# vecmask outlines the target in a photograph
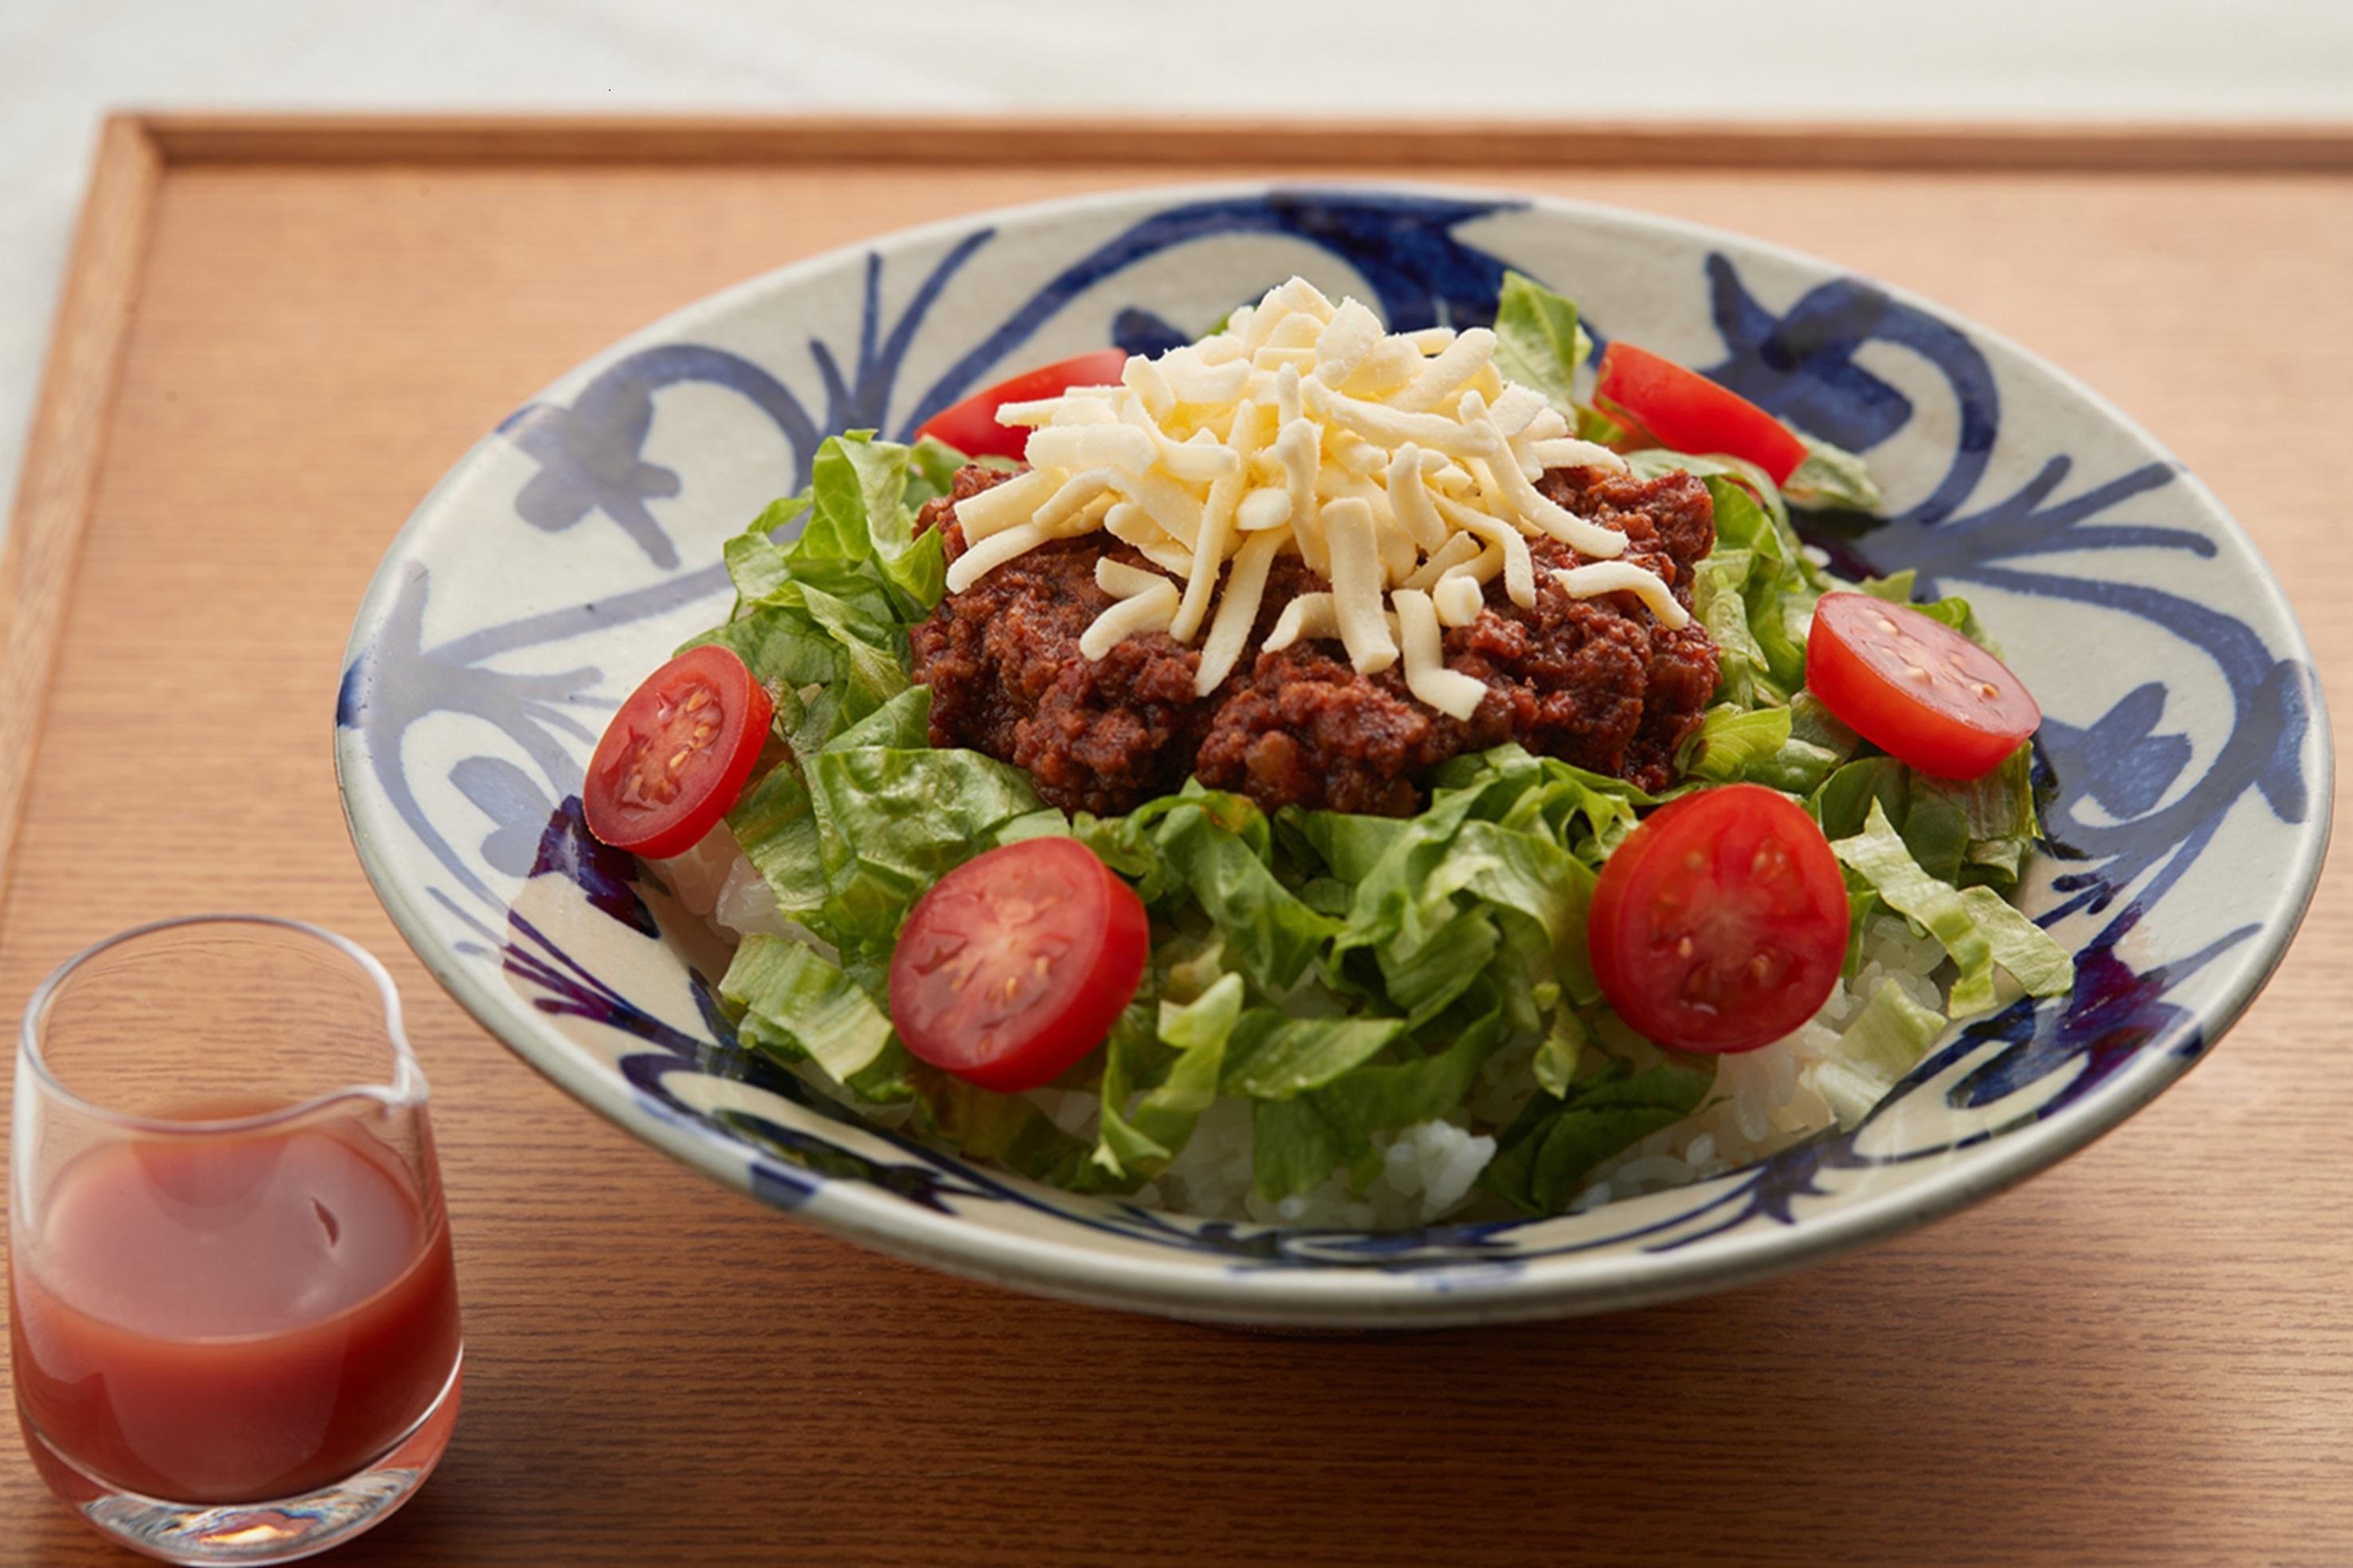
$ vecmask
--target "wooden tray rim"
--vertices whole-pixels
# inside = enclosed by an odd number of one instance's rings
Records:
[[[1017,164],[1059,166],[1204,163],[1281,168],[1613,165],[1996,171],[2353,173],[2353,123],[1672,121],[1630,124],[1519,119],[1387,121],[1274,117],[1221,118],[776,116],[265,115],[164,112],[126,116],[169,163],[681,163]]]

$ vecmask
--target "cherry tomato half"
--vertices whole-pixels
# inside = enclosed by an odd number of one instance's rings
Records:
[[[1979,777],[2000,764],[2041,723],[2040,709],[2018,677],[1992,654],[1946,625],[1916,610],[1859,593],[1826,595],[1816,606],[1807,648],[1806,684],[1840,719],[1890,754],[1926,773],[1958,779]]]
[[[732,649],[707,644],[681,654],[649,676],[614,714],[592,757],[583,786],[584,816],[592,833],[606,844],[651,858],[672,857],[692,847],[735,804],[765,742],[773,714],[773,700]]]
[[[1656,1044],[1679,1050],[1720,1054],[1757,1048],[1791,1032],[1818,1011],[1838,981],[1847,944],[1850,908],[1841,869],[1820,828],[1805,811],[1782,795],[1757,784],[1732,784],[1684,796],[1654,811],[1613,852],[1601,872],[1589,909],[1588,950],[1603,994],[1625,1022]]]
[[[992,849],[949,872],[917,901],[901,932],[888,974],[892,1019],[909,1051],[918,1058],[987,1089],[1012,1093],[1049,1083],[1102,1042],[1137,989],[1148,954],[1148,919],[1138,895],[1075,839],[1045,837]]]
[[[1803,443],[1774,416],[1725,387],[1673,362],[1623,342],[1611,342],[1605,349],[1597,383],[1597,397],[1622,411],[1662,445],[1686,454],[1726,454],[1756,463],[1778,484],[1784,483],[1808,455]]]
[[[1073,386],[1117,384],[1128,355],[1121,349],[1110,348],[1086,353],[1005,380],[957,403],[930,418],[917,432],[918,438],[928,435],[975,458],[989,455],[1019,460],[1025,455],[1029,429],[997,424],[995,414],[1001,404],[1050,398]]]

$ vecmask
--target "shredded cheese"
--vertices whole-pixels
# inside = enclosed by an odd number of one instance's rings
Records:
[[[1166,631],[1179,605],[1179,594],[1174,584],[1164,578],[1156,578],[1148,590],[1116,601],[1098,616],[1080,638],[1080,652],[1090,660],[1100,659],[1125,637],[1142,631]]]
[[[1476,327],[1460,334],[1429,363],[1413,383],[1391,400],[1394,406],[1409,412],[1434,408],[1441,398],[1471,380],[1492,362],[1496,339],[1492,330]]]
[[[1396,518],[1417,548],[1433,556],[1442,552],[1451,542],[1447,528],[1431,503],[1424,480],[1423,452],[1409,441],[1397,449],[1387,475],[1387,492]],[[1442,466],[1443,458],[1431,455]]]
[[[1096,581],[1114,599],[1080,639],[1084,657],[1099,659],[1125,637],[1155,630],[1202,647],[1196,686],[1205,695],[1231,675],[1258,622],[1273,559],[1291,551],[1324,585],[1283,605],[1266,647],[1271,652],[1303,638],[1337,639],[1356,669],[1371,674],[1400,663],[1416,700],[1467,719],[1486,688],[1443,664],[1442,629],[1474,622],[1496,577],[1514,605],[1534,606],[1538,584],[1529,538],[1551,538],[1573,548],[1584,563],[1548,574],[1570,595],[1633,595],[1663,626],[1683,627],[1690,618],[1660,575],[1625,560],[1625,534],[1560,506],[1537,487],[1548,468],[1626,467],[1614,452],[1575,437],[1570,419],[1538,390],[1502,379],[1492,330],[1428,328],[1393,334],[1358,300],[1334,301],[1297,277],[1233,314],[1220,332],[1155,358],[1130,357],[1117,383],[1002,406],[1000,422],[1029,428],[1029,471],[956,505],[966,547],[946,574],[953,593],[1049,541],[1100,531],[1133,546],[1156,571],[1104,560]]]
[[[1314,353],[1314,370],[1328,384],[1342,385],[1384,337],[1379,320],[1366,307],[1353,299],[1344,300],[1317,338]]]
[[[1608,448],[1584,440],[1563,437],[1533,439],[1528,445],[1530,456],[1542,468],[1579,467],[1603,467],[1623,471],[1626,466],[1623,458]]]
[[[1266,652],[1278,652],[1289,647],[1302,638],[1336,638],[1340,632],[1331,593],[1313,592],[1298,595],[1284,605],[1263,647]]]
[[[1196,563],[1193,553],[1173,541],[1135,503],[1121,501],[1106,509],[1103,531],[1131,545],[1155,565],[1169,573],[1190,578]]]
[[[1290,521],[1292,502],[1288,490],[1264,488],[1250,490],[1236,508],[1236,527],[1244,532],[1257,532],[1282,526]]]
[[[1485,684],[1475,678],[1444,666],[1440,622],[1430,595],[1415,590],[1400,590],[1392,596],[1398,613],[1407,687],[1418,700],[1461,721],[1468,721],[1489,692]]]
[[[1482,541],[1470,533],[1457,533],[1449,536],[1445,543],[1426,558],[1416,571],[1399,585],[1409,589],[1429,591],[1452,569],[1467,564],[1479,557],[1483,548]]]
[[[1105,557],[1098,560],[1095,568],[1095,579],[1099,588],[1116,598],[1125,599],[1153,591],[1156,587],[1166,584],[1168,580],[1157,574]]]
[[[1145,412],[1155,423],[1166,418],[1175,409],[1176,395],[1164,372],[1150,359],[1137,355],[1129,357],[1123,369],[1122,384],[1136,394]],[[1025,411],[1034,407],[1045,409],[1050,418],[1058,400],[1050,399],[1018,405]],[[998,423],[1045,423],[1043,419],[1033,421],[1024,418],[1018,421],[1006,419],[1004,408],[999,408]]]
[[[1270,566],[1277,552],[1289,542],[1289,531],[1255,532],[1245,541],[1233,560],[1204,647],[1197,678],[1197,693],[1206,696],[1223,681],[1238,661],[1258,616]]]
[[[1031,521],[1033,514],[1058,489],[1067,477],[1051,468],[1033,468],[957,504],[956,514],[968,547],[1016,525]]]
[[[1385,572],[1379,559],[1370,508],[1360,500],[1345,499],[1330,501],[1322,513],[1331,557],[1331,600],[1342,641],[1358,674],[1374,674],[1396,662],[1398,651],[1388,633],[1382,596]]]
[[[1525,537],[1513,526],[1443,496],[1436,500],[1440,510],[1452,523],[1501,552],[1507,596],[1521,608],[1532,608],[1536,601],[1533,563]]]
[[[1475,578],[1464,574],[1441,577],[1430,593],[1440,625],[1450,627],[1467,626],[1477,619],[1484,605],[1483,585]]]
[[[1111,468],[1142,470],[1151,468],[1159,454],[1150,433],[1124,423],[1051,425],[1034,430],[1026,443],[1029,458],[1037,466],[1089,469]]]
[[[946,571],[944,582],[949,593],[961,592],[999,564],[1005,563],[1053,537],[1051,531],[1032,521],[1006,528],[967,549]]]
[[[1678,630],[1689,624],[1690,616],[1673,598],[1664,582],[1654,574],[1626,562],[1602,562],[1553,572],[1554,578],[1574,597],[1586,598],[1614,592],[1629,592],[1637,596],[1663,626]]]
[[[1189,641],[1197,633],[1208,609],[1222,563],[1230,547],[1233,520],[1246,482],[1244,459],[1248,453],[1228,453],[1235,458],[1230,470],[1217,479],[1211,485],[1194,550],[1192,567],[1178,612],[1169,630],[1179,641]]]

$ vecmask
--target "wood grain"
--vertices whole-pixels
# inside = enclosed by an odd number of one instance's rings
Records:
[[[58,625],[91,503],[121,353],[139,285],[162,158],[143,126],[121,118],[109,122],[100,139],[90,192],[83,210],[23,468],[6,551],[0,557],[0,904],[5,904],[12,849],[26,780],[35,763]]]
[[[471,440],[555,373],[659,312],[777,263],[917,219],[1089,188],[1262,171],[1233,161],[1039,168],[1016,162],[572,161],[543,156],[406,161],[335,156],[335,131],[311,126],[281,159],[176,156],[164,167],[110,419],[46,417],[39,463],[79,443],[97,465],[0,931],[0,1009],[80,943],[140,919],[206,908],[262,907],[345,930],[392,962],[436,1098],[469,1329],[468,1407],[446,1467],[407,1511],[339,1557],[345,1563],[941,1563],[1535,1562],[2340,1564],[2353,1560],[2353,1258],[2345,1129],[2353,1122],[2353,889],[2333,870],[2280,976],[2212,1059],[2109,1140],[2023,1188],[1921,1234],[1766,1285],[1632,1315],[1480,1332],[1288,1339],[1225,1333],[1033,1300],[928,1274],[818,1236],[669,1164],[543,1083],[433,988],[374,901],[344,841],[327,733],[344,634],[373,565],[412,504]],[[2353,677],[2353,531],[2310,455],[2335,451],[2353,410],[2341,342],[2353,329],[2353,179],[2316,174],[1723,169],[1497,164],[1463,178],[1630,205],[1757,233],[1923,290],[2043,351],[2113,396],[2205,475],[2283,573],[2330,683]],[[1,1451],[0,1564],[118,1562]]]
[[[2353,171],[2353,132],[2337,125],[1957,125],[1789,121],[1742,124],[1559,122],[1511,120],[1434,123],[1284,118],[1146,121],[1065,115],[1028,120],[714,117],[324,116],[153,115],[144,122],[174,163],[661,163],[706,166],[785,164],[1071,167],[1264,163],[1272,148],[1287,168],[1358,168],[1384,164],[1432,168],[1613,167],[1820,169],[2342,173]]]

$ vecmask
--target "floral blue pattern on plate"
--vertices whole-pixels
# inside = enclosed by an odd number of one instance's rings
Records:
[[[457,999],[527,1060],[596,1110],[699,1170],[849,1237],[962,1273],[1074,1299],[1202,1319],[1306,1326],[1424,1326],[1598,1310],[1723,1287],[1924,1222],[2031,1174],[2123,1121],[2210,1049],[2275,966],[2304,912],[2327,845],[2332,754],[2308,649],[2272,576],[2211,493],[2097,395],[2019,348],[1926,302],[1807,258],[1726,234],[1597,206],[1425,188],[1256,185],[1122,194],[958,219],[785,268],[688,308],[568,374],[487,437],[426,499],[381,565],[353,629],[336,718],[338,774],[360,859],[406,937]],[[1957,1028],[1865,1120],[1722,1177],[1567,1216],[1366,1233],[1200,1220],[1039,1187],[871,1126],[736,1047],[708,986],[725,957],[696,922],[581,828],[580,770],[607,712],[673,646],[725,613],[719,543],[774,496],[798,488],[825,434],[864,426],[895,437],[997,375],[1113,340],[1134,352],[1170,347],[1293,271],[1374,303],[1397,329],[1488,320],[1506,266],[1569,293],[1599,339],[1623,334],[1701,368],[1805,430],[1868,455],[1888,499],[1884,516],[1807,518],[1808,533],[1849,574],[1916,568],[1922,593],[1968,593],[2046,710],[2038,746],[2048,834],[2021,901],[2076,955],[2074,992]]]

